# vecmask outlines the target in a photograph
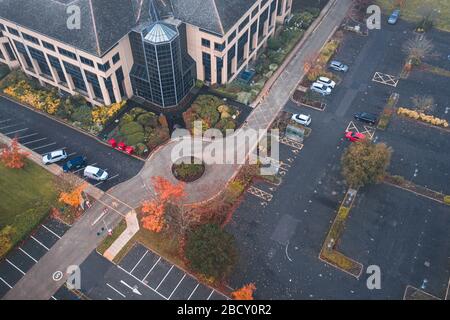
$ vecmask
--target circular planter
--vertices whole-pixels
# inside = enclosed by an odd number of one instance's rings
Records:
[[[176,179],[187,183],[196,181],[204,174],[205,170],[205,164],[202,162],[199,164],[194,163],[195,157],[185,157],[187,158],[182,158],[176,161],[172,166],[172,172]],[[197,162],[199,162],[198,160],[197,158]]]

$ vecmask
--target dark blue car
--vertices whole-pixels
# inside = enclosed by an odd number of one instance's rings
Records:
[[[83,156],[78,156],[66,162],[63,166],[63,171],[66,172],[77,170],[82,168],[86,166],[87,162],[87,158]]]

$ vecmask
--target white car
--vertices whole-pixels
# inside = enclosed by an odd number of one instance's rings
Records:
[[[312,120],[310,115],[298,114],[293,114],[292,118],[290,119],[292,120],[299,124],[306,126],[309,126]]]
[[[329,95],[331,94],[332,90],[331,88],[321,83],[315,82],[311,85],[310,90],[311,88],[311,90],[320,94],[324,96]]]
[[[321,83],[333,89],[335,88],[336,84],[337,83],[332,80],[326,77],[319,77],[316,82],[319,83]]]
[[[44,155],[42,159],[42,160],[45,165],[50,164],[52,164],[62,160],[65,160],[68,156],[65,150],[58,150],[54,151]]]
[[[84,170],[84,177],[85,177],[98,181],[104,181],[108,179],[108,174],[106,171],[96,167],[92,166],[87,166]]]

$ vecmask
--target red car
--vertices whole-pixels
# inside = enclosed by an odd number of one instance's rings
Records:
[[[347,131],[345,134],[345,138],[349,141],[352,142],[356,142],[364,139],[367,137],[363,134],[358,132],[351,131]]]

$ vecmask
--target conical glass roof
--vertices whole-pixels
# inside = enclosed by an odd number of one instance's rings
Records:
[[[162,22],[153,23],[150,27],[145,30],[146,34],[144,35],[144,39],[152,43],[161,43],[170,41],[178,35],[177,31],[172,27],[166,24],[160,23]]]

